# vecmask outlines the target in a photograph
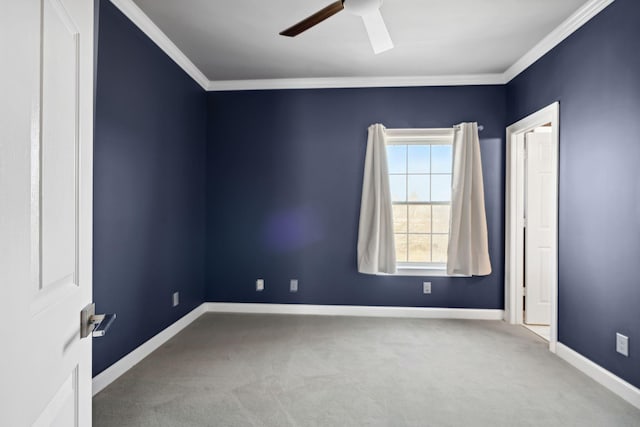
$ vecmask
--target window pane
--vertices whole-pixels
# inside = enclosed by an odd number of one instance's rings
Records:
[[[408,175],[408,201],[429,201],[429,189],[430,179],[429,175]]]
[[[430,173],[430,145],[409,145],[408,148],[408,173]]]
[[[432,240],[433,244],[432,249],[432,262],[446,262],[447,260],[448,239],[448,235],[432,235]]]
[[[452,145],[432,145],[432,151],[431,155],[432,157],[431,162],[432,168],[432,173],[452,173]]]
[[[431,233],[431,205],[412,205],[408,207],[409,217],[409,233]]]
[[[434,205],[433,208],[433,233],[449,233],[450,209],[450,205]]]
[[[407,145],[387,145],[387,153],[388,173],[406,173],[407,151]]]
[[[389,175],[389,181],[392,201],[402,202],[406,202],[406,175]]]
[[[394,224],[393,228],[395,233],[407,233],[407,211],[408,205],[393,205],[393,224]]]
[[[413,235],[409,234],[409,251],[408,262],[431,262],[431,235],[423,235],[417,234]]]
[[[432,201],[451,201],[451,175],[432,175],[431,178],[432,186],[431,191],[431,195]]]
[[[395,234],[395,238],[396,260],[398,262],[407,262],[407,234]]]

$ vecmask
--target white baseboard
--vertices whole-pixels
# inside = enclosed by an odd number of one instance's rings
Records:
[[[150,354],[166,342],[199,317],[205,312],[205,304],[202,304],[169,326],[147,341],[125,356],[105,370],[93,378],[92,390],[94,396]]]
[[[289,314],[310,315],[382,317],[421,318],[456,319],[502,320],[504,315],[503,310],[493,309],[472,309],[450,308],[415,307],[369,306],[326,305],[290,304],[235,303],[221,303],[211,302],[206,304],[206,312],[231,313]]]
[[[570,348],[563,344],[558,342],[556,354],[561,358],[614,393],[634,406],[640,409],[640,389],[627,382]]]

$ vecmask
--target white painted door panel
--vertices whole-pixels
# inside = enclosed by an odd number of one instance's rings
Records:
[[[531,132],[526,135],[526,186],[525,195],[526,199],[525,260],[525,286],[526,290],[525,307],[525,323],[530,324],[549,325],[551,313],[551,295],[552,285],[555,275],[555,253],[557,244],[555,240],[555,217],[557,209],[557,201],[555,197],[555,189],[557,185],[556,166],[556,151],[552,141],[552,134],[548,132]]]
[[[93,0],[20,0],[4,5],[0,20],[0,45],[4,62],[1,68],[0,153],[0,271],[4,303],[0,312],[0,339],[3,351],[0,366],[0,426],[91,426],[91,338],[80,339],[80,312],[92,299],[92,173],[93,115]]]

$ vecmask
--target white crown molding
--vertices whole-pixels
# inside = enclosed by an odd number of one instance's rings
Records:
[[[109,385],[174,336],[179,332],[189,325],[204,313],[206,308],[206,304],[202,304],[157,334],[129,353],[105,370],[93,378],[92,385],[92,395],[94,396]]]
[[[506,84],[513,79],[572,34],[612,3],[615,0],[592,0],[585,4],[562,23],[505,71],[503,76]]]
[[[625,381],[619,377],[565,345],[561,343],[557,343],[557,349],[556,354],[561,358],[617,395],[640,410],[640,389]]]
[[[451,308],[416,307],[380,306],[323,305],[295,304],[245,303],[222,303],[210,302],[205,304],[205,312],[226,313],[281,314],[304,315],[347,316],[376,317],[417,318],[452,319],[497,320],[503,320],[504,311],[497,309],[473,309]]]
[[[210,91],[261,90],[286,89],[349,88],[382,87],[447,86],[482,85],[501,85],[509,82],[612,3],[615,0],[592,0],[585,4],[518,60],[503,73],[467,75],[419,76],[358,77],[311,78],[239,80],[209,80],[193,63],[132,0],[109,0],[122,12],[204,89]]]
[[[209,79],[195,65],[137,5],[131,0],[109,0],[143,32],[195,81],[206,91],[210,83]]]
[[[498,85],[506,83],[502,74],[479,74],[477,75],[454,75],[432,76],[400,76],[378,77],[346,77],[324,78],[302,78],[278,79],[209,81],[208,91],[260,90],[287,89],[347,88],[384,87],[445,86],[484,85]]]

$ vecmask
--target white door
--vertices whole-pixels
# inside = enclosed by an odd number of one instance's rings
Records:
[[[92,168],[93,126],[93,0],[14,0],[3,3],[0,19],[0,44],[2,59],[0,74],[0,286],[3,295],[0,315],[0,425],[13,427],[32,426],[91,426],[91,338],[80,339],[80,311],[92,300]]]
[[[555,265],[556,242],[555,223],[557,204],[555,189],[557,185],[556,166],[556,152],[552,139],[551,128],[542,127],[525,135],[526,166],[525,213],[526,218],[525,241],[525,268],[524,277],[526,293],[525,298],[525,312],[524,321],[528,324],[549,325],[551,320],[551,296],[553,281],[556,276]]]

